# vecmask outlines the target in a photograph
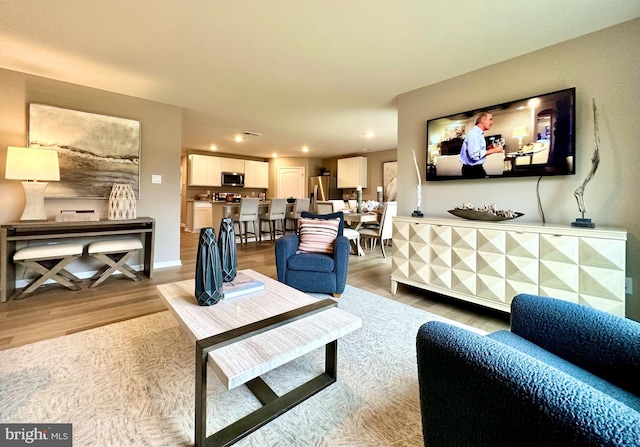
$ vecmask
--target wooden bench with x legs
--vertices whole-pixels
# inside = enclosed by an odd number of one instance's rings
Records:
[[[39,275],[32,280],[19,294],[15,299],[21,299],[33,292],[50,279],[72,290],[78,290],[81,288],[73,283],[82,281],[64,268],[83,254],[83,245],[79,244],[56,244],[54,245],[46,245],[32,246],[21,249],[16,252],[13,257],[14,262],[34,271]]]
[[[136,271],[125,263],[129,259],[143,248],[142,242],[138,239],[111,239],[94,242],[89,245],[87,250],[89,255],[97,259],[105,264],[92,278],[93,282],[89,288],[93,288],[99,285],[112,274],[119,270],[125,276],[135,281],[141,281]]]

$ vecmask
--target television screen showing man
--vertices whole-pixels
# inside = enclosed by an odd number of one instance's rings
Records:
[[[483,178],[487,176],[483,166],[487,156],[494,153],[498,153],[503,151],[503,146],[499,144],[494,143],[487,147],[484,132],[490,129],[493,124],[493,118],[491,113],[484,111],[479,113],[475,122],[475,126],[467,134],[462,145],[459,157],[462,164],[462,173],[463,177],[472,178]]]

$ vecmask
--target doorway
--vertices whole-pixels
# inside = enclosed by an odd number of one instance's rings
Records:
[[[306,197],[305,185],[306,173],[306,167],[278,167],[277,175],[276,194],[276,198],[289,198],[287,197],[301,198]]]

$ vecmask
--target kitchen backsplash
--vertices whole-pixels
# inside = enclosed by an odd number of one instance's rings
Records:
[[[215,193],[238,193],[242,196],[259,198],[261,193],[266,193],[266,196],[269,197],[268,190],[264,189],[252,188],[226,187],[198,187],[192,186],[187,188],[186,200],[195,199],[197,195],[202,194],[207,194],[208,191],[212,195]]]

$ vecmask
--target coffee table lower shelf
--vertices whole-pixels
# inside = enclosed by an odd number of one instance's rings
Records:
[[[264,406],[204,439],[204,441],[196,442],[196,446],[200,445],[211,446],[228,446],[233,444],[317,393],[337,381],[336,373],[337,361],[337,340],[326,345],[325,372],[279,397],[260,377],[251,380],[246,385]],[[201,394],[206,392],[206,386],[204,390],[200,390],[201,396],[206,401],[206,396]],[[206,402],[204,408],[200,410],[202,416],[206,413]],[[206,417],[201,422],[202,426],[206,428]]]

